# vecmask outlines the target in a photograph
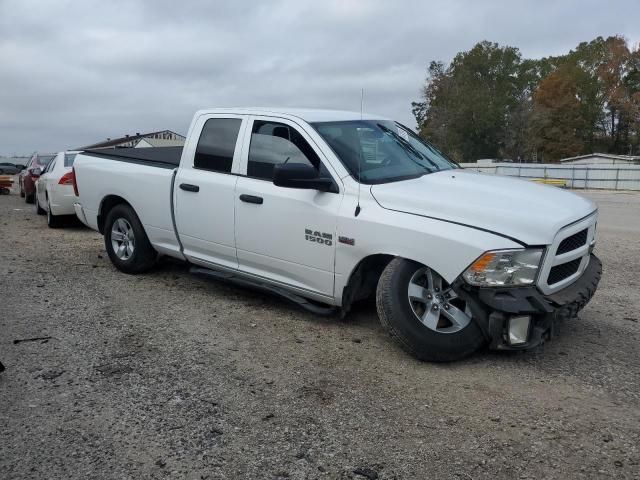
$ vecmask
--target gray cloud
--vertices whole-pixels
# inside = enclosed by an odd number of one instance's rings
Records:
[[[456,1],[323,0],[239,1],[72,1],[0,0],[0,154],[61,150],[129,133],[167,128],[184,133],[195,109],[219,106],[274,105],[350,109],[359,109],[361,87],[365,89],[367,110],[413,125],[410,102],[418,98],[428,62],[434,59],[450,60],[455,53],[485,39],[519,47],[524,56],[535,57],[564,53],[578,44],[601,35],[623,34],[632,42],[640,41],[640,4],[634,1]]]

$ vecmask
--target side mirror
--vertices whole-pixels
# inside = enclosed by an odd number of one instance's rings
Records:
[[[277,186],[289,188],[306,189],[312,189],[324,192],[337,192],[335,185],[332,179],[327,177],[319,177],[316,169],[310,165],[305,164],[287,163],[274,166],[273,174],[273,183]]]
[[[42,173],[42,169],[38,167],[32,169],[30,169],[30,172],[32,176],[40,176]]]

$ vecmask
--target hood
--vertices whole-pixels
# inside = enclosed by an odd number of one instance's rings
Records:
[[[551,243],[556,233],[563,227],[589,215],[596,210],[596,205],[590,200],[561,189],[511,177],[484,174],[457,169],[428,174],[416,179],[371,186],[371,193],[379,204],[386,209],[455,222],[494,232],[517,240],[528,245],[546,245]]]

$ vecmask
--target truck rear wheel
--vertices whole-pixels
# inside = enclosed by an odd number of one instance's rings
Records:
[[[381,323],[398,344],[406,351],[421,360],[440,362],[453,361],[463,358],[475,352],[485,341],[480,329],[472,319],[471,311],[438,273],[428,267],[406,259],[396,258],[387,265],[379,281],[376,294],[376,304]]]
[[[120,271],[130,274],[142,273],[153,267],[157,258],[157,253],[150,243],[142,225],[134,210],[127,204],[119,204],[112,208],[107,215],[104,228],[105,247],[112,262]]]

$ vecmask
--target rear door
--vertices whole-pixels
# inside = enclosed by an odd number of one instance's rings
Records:
[[[286,162],[311,164],[326,176],[333,177],[337,187],[341,186],[322,153],[303,127],[289,120],[272,117],[254,116],[247,128],[242,173],[238,180],[235,199],[236,205],[236,241],[240,270],[281,283],[296,287],[301,291],[333,298],[337,214],[342,198],[342,193],[322,192],[316,190],[287,188],[275,186],[272,182],[273,169],[275,165]]]
[[[237,174],[242,145],[242,139],[247,120],[245,115],[221,114],[210,114],[199,117],[194,124],[190,138],[198,137],[198,142],[191,142],[186,145],[174,185],[174,198],[176,226],[184,249],[184,256],[196,263],[205,263],[233,268],[238,267],[234,232],[235,224],[234,214]]]

